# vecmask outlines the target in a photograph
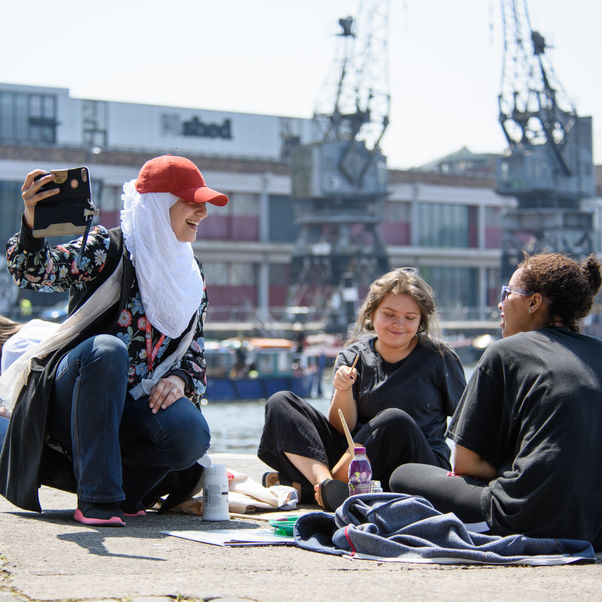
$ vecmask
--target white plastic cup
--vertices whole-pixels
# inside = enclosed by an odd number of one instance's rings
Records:
[[[227,521],[230,519],[228,501],[228,481],[225,464],[213,464],[204,468],[203,481],[203,510],[202,519],[208,521]]]

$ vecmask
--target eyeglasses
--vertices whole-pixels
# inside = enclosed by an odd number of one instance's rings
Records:
[[[523,290],[504,285],[501,289],[501,293],[500,300],[502,304],[508,297],[510,293],[518,294],[524,296],[528,296],[533,293]]]

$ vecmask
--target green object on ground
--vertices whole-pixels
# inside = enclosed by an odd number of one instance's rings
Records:
[[[289,516],[287,517],[281,517],[274,519],[269,520],[270,525],[274,528],[276,534],[291,536],[293,535],[293,528],[295,524],[299,517],[297,516]]]

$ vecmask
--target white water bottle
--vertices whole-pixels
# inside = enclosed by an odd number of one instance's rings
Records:
[[[203,520],[212,521],[226,521],[230,519],[229,515],[228,496],[228,481],[225,464],[213,464],[204,468],[203,483],[203,512],[202,516]]]

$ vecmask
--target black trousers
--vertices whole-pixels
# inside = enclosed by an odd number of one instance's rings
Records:
[[[446,469],[418,464],[407,464],[397,468],[390,477],[390,490],[394,492],[422,496],[432,503],[435,508],[443,513],[453,513],[464,522],[480,522],[486,520],[481,501],[485,491],[488,487],[488,483],[481,480],[463,476],[453,476]]]
[[[258,457],[288,481],[300,483],[304,489],[310,488],[313,498],[313,489],[308,481],[288,459],[285,452],[311,458],[322,463],[332,470],[348,447],[345,436],[334,428],[325,416],[310,404],[290,391],[281,391],[268,398],[265,409],[265,422],[258,449]],[[364,445],[373,471],[373,479],[380,480],[384,490],[387,491],[391,473],[399,466],[408,462],[417,462],[443,467],[446,461],[432,450],[426,438],[414,420],[405,412],[396,408],[390,408],[379,413],[365,425],[359,425],[352,434],[354,442]]]

